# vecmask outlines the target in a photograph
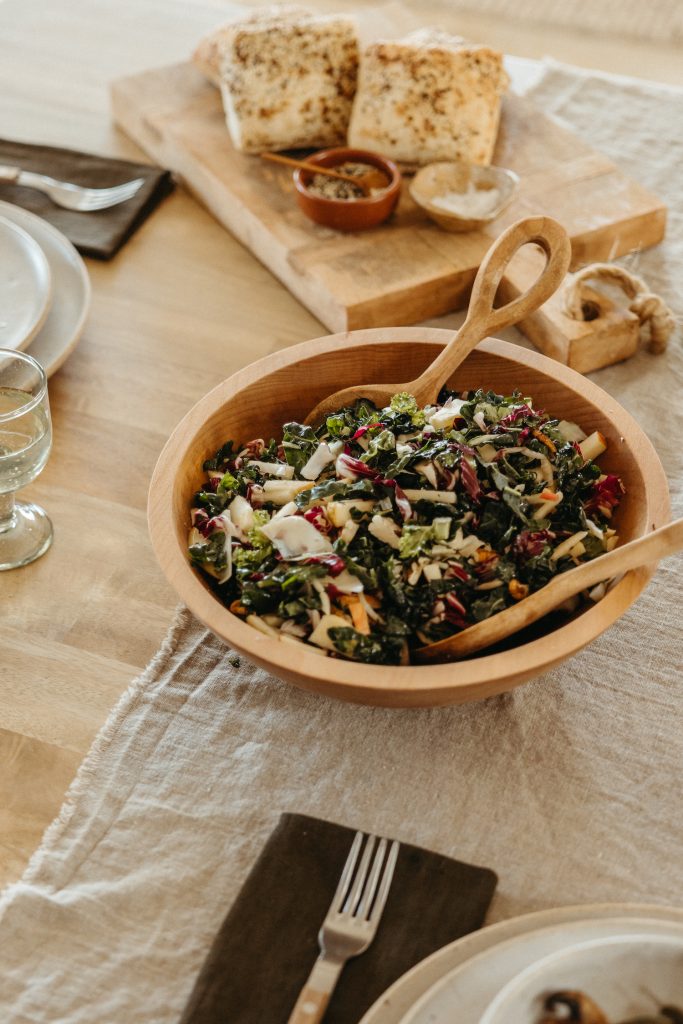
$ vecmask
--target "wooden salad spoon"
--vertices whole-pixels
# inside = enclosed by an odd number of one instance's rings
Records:
[[[263,159],[299,169],[304,170],[345,181],[359,187],[365,196],[369,196],[373,188],[384,189],[390,184],[389,179],[385,173],[376,168],[369,169],[367,173],[359,175],[352,175],[308,161],[291,158],[277,153],[264,152],[260,154]]]
[[[542,588],[510,607],[445,639],[415,650],[415,656],[419,662],[458,660],[496,643],[536,621],[582,591],[630,570],[652,563],[683,549],[683,519],[679,519],[583,564],[556,576]]]
[[[388,405],[392,397],[399,392],[407,392],[415,397],[419,407],[435,402],[442,386],[480,341],[489,335],[524,319],[549,299],[562,282],[569,268],[571,253],[570,241],[563,227],[551,218],[540,216],[520,220],[505,230],[486,253],[475,278],[465,323],[418,379],[406,383],[384,384],[361,384],[338,391],[318,403],[305,419],[307,425],[317,425],[328,415],[363,398],[371,400],[379,409]],[[507,266],[519,248],[528,243],[536,243],[545,251],[547,260],[544,270],[528,291],[503,306],[493,307],[497,290]]]

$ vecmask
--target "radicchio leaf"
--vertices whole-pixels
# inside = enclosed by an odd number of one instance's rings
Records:
[[[553,541],[555,535],[549,530],[535,531],[523,530],[515,537],[512,547],[512,554],[519,561],[523,563],[541,554],[545,546]]]
[[[404,521],[412,517],[412,508],[404,492],[393,478],[382,477],[378,470],[347,454],[341,454],[337,460],[337,465],[357,475],[369,478],[379,485],[388,487],[393,489],[397,506]]]
[[[329,574],[334,577],[340,575],[346,567],[345,562],[337,555],[333,553],[329,554],[313,555],[301,560],[301,564],[307,565],[317,564],[325,566]]]
[[[377,470],[349,454],[346,451],[337,458],[337,465],[338,469],[344,469],[348,472],[357,476],[362,476],[372,478],[376,478],[380,475]]]
[[[460,475],[462,485],[472,499],[477,503],[481,501],[483,494],[476,472],[466,458],[462,458],[460,465]]]
[[[321,533],[326,536],[332,532],[332,527],[325,515],[324,509],[320,506],[313,506],[304,512],[304,518],[316,528]]]
[[[516,408],[511,412],[500,420],[498,425],[504,427],[515,423],[518,419],[529,416],[536,418],[537,414],[530,408],[528,404],[524,403],[524,404]]]
[[[584,504],[584,511],[588,514],[599,512],[606,518],[610,518],[613,510],[619,503],[625,491],[621,481],[615,474],[608,474],[602,479],[595,481],[590,497]]]

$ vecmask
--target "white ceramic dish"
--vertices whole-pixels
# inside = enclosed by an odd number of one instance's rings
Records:
[[[0,216],[21,228],[37,242],[45,255],[51,272],[53,298],[45,321],[27,350],[42,365],[49,376],[59,368],[77,344],[83,330],[90,304],[91,294],[90,280],[83,260],[68,239],[49,223],[20,207],[0,200]]]
[[[545,998],[554,992],[576,990],[585,993],[603,1010],[609,1020],[628,1020],[652,1014],[664,1005],[683,1006],[683,927],[659,922],[661,933],[647,929],[595,938],[549,955],[520,973],[497,994],[481,1018],[480,1024],[537,1024],[543,1015]]]
[[[565,928],[576,923],[597,922],[608,920],[642,919],[683,924],[683,909],[657,905],[602,903],[566,907],[537,912],[510,919],[474,932],[435,952],[396,981],[366,1013],[359,1024],[400,1024],[407,1019],[407,1014],[417,1009],[419,1000],[423,1001],[423,1020],[433,1024],[439,1023],[439,1003],[424,1001],[426,995],[445,993],[449,983],[448,978],[460,967],[481,954],[488,954],[487,967],[503,979],[498,989],[488,990],[482,1009],[491,1000],[502,985],[511,979],[502,970],[508,950],[501,947],[513,939],[526,936],[541,929]],[[520,970],[533,962],[533,957],[522,963]],[[451,1007],[447,1021],[452,1024],[453,1014]],[[467,975],[463,971],[458,987]],[[548,952],[545,948],[536,957]]]
[[[8,218],[0,215],[0,347],[14,350],[25,348],[41,327],[48,313],[51,295],[51,274],[48,261],[40,246],[28,232]]]
[[[499,944],[493,949],[475,956],[449,973],[406,1013],[400,1024],[451,1024],[457,1015],[458,1024],[484,1024],[483,1016],[500,992],[528,970],[534,971],[539,963],[550,954],[565,955],[568,949],[590,942],[613,940],[616,935],[626,937],[637,936],[642,941],[649,937],[657,938],[668,935],[670,929],[678,928],[678,935],[683,939],[683,925],[637,918],[631,919],[606,918],[598,921],[587,920],[541,928]],[[495,1017],[495,1024],[537,1024],[540,1014],[533,1018],[504,1013]],[[578,983],[563,987],[582,988]]]

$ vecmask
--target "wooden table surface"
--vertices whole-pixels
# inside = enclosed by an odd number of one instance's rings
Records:
[[[178,188],[111,263],[87,261],[93,287],[92,309],[81,344],[49,384],[55,438],[51,459],[41,477],[23,493],[46,507],[55,523],[55,542],[47,556],[30,566],[0,575],[0,884],[18,877],[61,803],[67,785],[118,697],[156,650],[170,620],[176,599],[157,568],[147,536],[145,513],[147,485],[155,460],[173,426],[202,394],[244,364],[297,341],[325,333],[316,320],[193,199]],[[179,0],[6,0],[0,4],[0,136],[138,159],[142,154],[110,124],[107,82],[118,76],[185,58],[200,34],[230,15],[236,6],[222,2]],[[640,70],[675,82],[682,75],[674,53],[656,56],[653,47],[618,44],[603,47],[603,66],[627,71],[637,49]],[[594,52],[576,35],[557,56],[581,63]],[[550,51],[558,32],[543,35],[525,34],[528,56]],[[499,28],[492,44],[521,52],[522,33]],[[348,10],[370,2],[325,2],[314,6]],[[466,31],[478,26],[470,15]]]

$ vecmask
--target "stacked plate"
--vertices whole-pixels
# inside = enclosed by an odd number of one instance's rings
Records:
[[[38,360],[49,375],[59,368],[76,344],[82,332],[90,302],[90,281],[82,259],[68,239],[49,223],[20,207],[0,201],[0,348],[26,350]]]
[[[543,1008],[548,997],[554,993],[571,990],[585,993],[602,1009],[610,1022],[657,1017],[659,1007],[675,1006],[683,1010],[683,909],[633,904],[602,904],[564,908],[531,914],[482,929],[436,952],[401,978],[365,1015],[360,1024],[487,1024],[540,1024],[547,1012]],[[579,1019],[563,1013],[559,1008],[556,1019]]]

